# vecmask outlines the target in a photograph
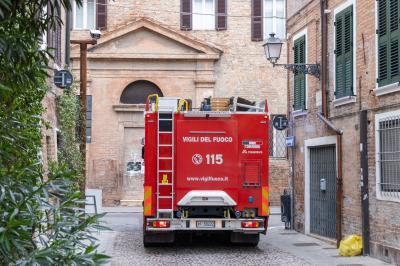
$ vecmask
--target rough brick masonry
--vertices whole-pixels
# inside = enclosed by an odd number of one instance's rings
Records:
[[[331,0],[328,7],[331,11],[328,16],[328,29],[329,75],[328,98],[329,118],[339,128],[343,130],[343,189],[344,193],[342,215],[343,215],[342,232],[343,236],[351,234],[361,234],[362,223],[361,216],[360,181],[360,159],[359,146],[360,142],[359,121],[359,110],[363,109],[368,110],[368,133],[369,171],[371,251],[372,255],[393,263],[400,264],[400,239],[400,212],[399,203],[377,199],[376,188],[375,167],[376,163],[375,150],[375,114],[400,109],[400,92],[395,92],[387,95],[377,96],[374,91],[376,87],[376,29],[375,22],[376,12],[375,8],[376,0],[355,1]],[[333,102],[334,98],[334,25],[334,10],[346,3],[355,5],[354,13],[356,41],[353,45],[356,56],[355,64],[356,78],[355,87],[356,101],[342,106],[335,106]],[[317,98],[320,91],[320,81],[312,77],[308,77],[307,112],[304,116],[295,118],[296,145],[295,162],[296,213],[295,222],[296,228],[301,231],[305,231],[304,192],[304,165],[305,159],[304,144],[305,140],[333,135],[316,116],[316,112],[321,112],[321,106],[316,104],[321,100]],[[321,61],[320,54],[320,1],[306,1],[289,1],[288,10],[288,32],[291,38],[302,29],[307,28],[307,44],[308,54],[307,59],[309,63]],[[293,102],[293,80],[291,75],[288,91],[290,95],[290,107]],[[289,46],[293,46],[293,40],[289,39]],[[290,61],[293,62],[293,55],[289,55]]]

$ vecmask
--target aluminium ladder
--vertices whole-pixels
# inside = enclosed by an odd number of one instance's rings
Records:
[[[158,110],[157,143],[157,218],[173,218],[174,190],[174,110]]]

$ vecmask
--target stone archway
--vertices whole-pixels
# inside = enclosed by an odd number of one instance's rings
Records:
[[[122,181],[122,197],[121,204],[126,205],[136,205],[143,200],[143,198],[144,165],[142,155],[142,140],[144,137],[144,130],[143,123],[135,123],[136,121],[132,119],[132,122],[124,123],[123,128],[122,157],[122,167],[121,171]],[[155,94],[163,96],[161,89],[155,84],[147,80],[137,80],[126,86],[123,90],[120,97],[120,106],[134,107],[137,111],[129,112],[132,116],[132,118],[143,112],[143,108],[148,96],[148,95]]]

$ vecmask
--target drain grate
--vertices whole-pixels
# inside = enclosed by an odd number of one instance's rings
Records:
[[[338,248],[332,247],[325,247],[322,249],[329,250],[335,250]]]
[[[319,246],[319,244],[311,242],[312,243],[295,243],[292,245],[300,247],[315,246]]]
[[[285,233],[280,233],[280,235],[298,235],[298,233],[292,232],[289,232]]]

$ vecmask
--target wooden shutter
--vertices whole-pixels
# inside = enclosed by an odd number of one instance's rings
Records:
[[[96,0],[96,28],[100,30],[105,30],[107,27],[107,0]]]
[[[305,74],[297,71],[295,71],[294,74],[294,105],[293,103],[294,110],[304,110],[306,107],[306,81]],[[301,64],[306,63],[306,42],[305,35],[297,39],[294,43],[294,64]]]
[[[192,30],[192,0],[181,0],[181,30]]]
[[[252,41],[262,41],[263,39],[263,0],[252,0],[252,6],[251,27],[251,35]]]
[[[49,49],[54,61],[54,63],[58,64],[58,66],[61,66],[61,35],[62,33],[61,24],[56,21],[55,22],[55,23],[51,25],[48,26],[47,35],[47,46]],[[50,1],[48,1],[47,10],[49,18],[54,16],[54,20],[56,17],[60,18],[61,16],[61,9],[59,5],[56,5]]]
[[[343,11],[336,15],[336,23],[335,21],[336,29],[336,47],[335,54],[336,60],[335,95],[337,99],[342,97],[354,95],[353,88],[353,64],[354,66],[353,59],[353,6],[350,6]]]
[[[47,36],[46,43],[48,48],[54,48],[53,43],[53,41],[55,37],[54,30],[52,26],[50,24],[47,29]],[[47,9],[47,16],[50,18],[54,17],[53,16],[53,5],[50,0],[49,2],[48,0]]]
[[[399,18],[399,6],[400,4],[398,0],[390,0],[390,42],[390,75],[391,83],[398,82],[399,80],[399,43],[400,39]]]
[[[294,71],[294,102],[293,106],[294,110],[305,110],[306,106],[306,79],[305,74],[297,71]],[[306,42],[305,35],[297,39],[294,43],[294,64],[302,64],[306,63]]]
[[[217,0],[215,1],[216,5],[216,26],[216,30],[226,30],[227,28],[227,0]]]
[[[399,50],[400,35],[399,18],[399,6],[400,4],[398,0],[378,0],[378,80],[379,86],[383,86],[398,82],[400,81],[399,66],[400,61],[399,58],[400,55]]]
[[[58,66],[62,67],[61,64],[63,63],[61,62],[62,56],[62,39],[61,41],[62,35],[62,29],[60,24],[58,24],[56,25],[55,34],[55,41],[54,39],[55,45],[55,51],[54,60],[58,65]]]

